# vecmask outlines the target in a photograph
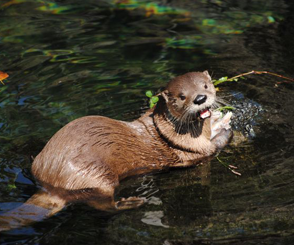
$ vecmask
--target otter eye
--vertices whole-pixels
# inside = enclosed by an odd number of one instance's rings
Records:
[[[205,84],[204,88],[207,89],[209,87]]]
[[[181,95],[179,96],[181,100],[185,100],[187,98],[183,95]]]

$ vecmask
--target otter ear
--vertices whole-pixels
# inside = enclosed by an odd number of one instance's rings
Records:
[[[167,103],[169,99],[168,93],[169,95],[169,91],[167,90],[165,90],[161,92],[161,95],[165,100]]]
[[[202,73],[205,75],[211,80],[211,78],[207,70],[206,70]]]

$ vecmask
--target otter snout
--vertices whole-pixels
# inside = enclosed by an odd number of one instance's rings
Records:
[[[197,95],[197,96],[193,102],[194,104],[199,105],[200,105],[206,102],[207,98],[207,96],[205,95]]]

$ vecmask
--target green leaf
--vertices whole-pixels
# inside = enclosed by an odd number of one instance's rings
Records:
[[[147,92],[145,93],[147,97],[151,98],[153,95],[152,91],[148,90],[149,91],[145,91]]]
[[[219,79],[220,82],[224,82],[227,81],[228,77],[226,76],[227,77],[223,77]]]
[[[150,103],[150,108],[153,108],[155,105],[151,100]]]
[[[151,98],[151,102],[155,104],[159,101],[159,98],[156,96],[152,96]]]
[[[225,106],[215,109],[218,110],[222,112],[222,111],[227,110],[235,110],[235,108],[231,106]]]
[[[214,81],[213,82],[215,86],[222,83],[227,81],[228,79],[228,77],[223,77],[219,79]]]

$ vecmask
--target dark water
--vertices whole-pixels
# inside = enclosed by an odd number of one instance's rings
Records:
[[[134,120],[147,108],[146,90],[158,91],[171,77],[190,71],[208,70],[216,78],[235,75],[252,70],[266,70],[294,78],[294,20],[293,15],[294,5],[288,1],[232,1],[205,0],[199,1],[141,1],[137,0],[115,1],[85,1],[1,0],[0,5],[0,70],[10,74],[5,86],[0,85],[0,210],[9,210],[28,199],[37,189],[30,172],[32,156],[36,156],[51,136],[66,123],[81,116],[97,114],[123,120]],[[29,227],[0,234],[0,244],[219,244],[294,244],[294,183],[293,179],[294,161],[294,85],[276,77],[264,75],[255,75],[241,81],[224,85],[220,89],[239,94],[261,105],[265,111],[254,126],[256,138],[229,147],[207,166],[178,170],[135,178],[124,181],[116,197],[139,195],[149,197],[149,202],[141,208],[113,215],[97,211],[84,205],[72,205],[54,217]],[[220,161],[237,166],[242,176],[236,176],[223,166]]]

